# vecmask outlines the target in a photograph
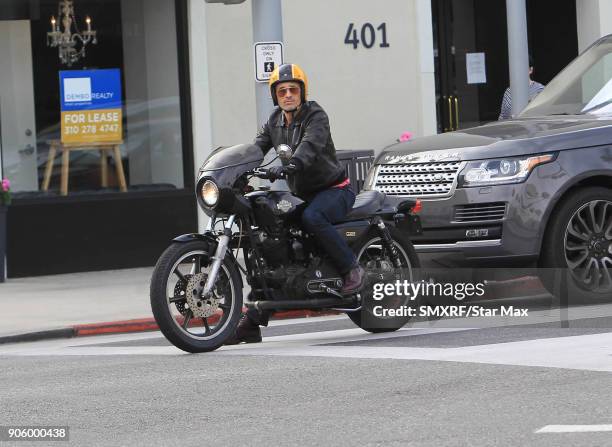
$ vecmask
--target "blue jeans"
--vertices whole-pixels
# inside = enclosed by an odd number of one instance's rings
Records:
[[[330,188],[317,193],[309,203],[302,215],[302,224],[304,229],[315,236],[320,245],[324,248],[341,275],[347,274],[356,263],[356,257],[346,242],[334,228],[333,223],[340,221],[350,212],[355,201],[355,194],[349,186],[342,188]],[[247,315],[252,322],[259,325],[267,326],[269,319],[273,312],[269,311],[258,311],[254,309],[249,309]]]
[[[309,203],[302,216],[302,224],[304,229],[315,236],[317,240],[332,260],[341,275],[346,275],[356,263],[356,258],[346,241],[342,238],[332,224],[340,221],[350,212],[355,201],[355,194],[349,186],[344,188],[329,188],[318,193]]]

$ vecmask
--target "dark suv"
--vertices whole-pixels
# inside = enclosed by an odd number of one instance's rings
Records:
[[[590,296],[612,296],[612,35],[601,38],[563,70],[528,106],[517,118],[461,131],[419,138],[385,148],[376,159],[366,181],[365,189],[375,189],[390,195],[417,197],[423,200],[422,222],[424,229],[422,236],[414,238],[418,252],[453,253],[461,258],[462,265],[479,266],[530,266],[566,268],[571,272],[572,286]]]

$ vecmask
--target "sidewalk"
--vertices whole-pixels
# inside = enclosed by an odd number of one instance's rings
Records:
[[[149,302],[149,281],[153,267],[136,269],[80,273],[29,278],[9,279],[6,283],[0,284],[0,343],[9,336],[29,334],[45,331],[65,330],[82,324],[115,322],[138,319],[153,319]]]

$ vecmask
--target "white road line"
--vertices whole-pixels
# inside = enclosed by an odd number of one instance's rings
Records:
[[[567,433],[590,432],[608,432],[612,431],[612,425],[548,425],[534,432],[537,433]]]
[[[252,355],[320,357],[441,361],[552,368],[561,368],[582,370],[612,372],[612,332],[604,333],[528,340],[457,347],[419,347],[397,346],[377,346],[341,345],[336,343],[407,337],[424,334],[461,332],[470,328],[426,328],[408,327],[393,333],[369,334],[356,328],[265,337],[263,343],[223,347],[211,355]],[[0,347],[0,356],[60,356],[161,355],[179,355],[185,353],[172,346],[94,346],[103,343],[150,339],[162,336],[158,333],[131,334],[20,344]]]
[[[303,334],[299,336],[287,336],[271,337],[267,343],[248,345],[241,349],[225,349],[217,351],[217,355],[263,355],[286,356],[309,356],[374,359],[378,358],[404,360],[426,360],[554,368],[612,372],[612,333],[607,333],[531,340],[483,345],[448,348],[440,348],[365,346],[323,346],[319,343],[328,343],[332,337],[335,342],[348,341],[354,335],[347,331],[343,334],[339,331],[331,331],[327,333]]]

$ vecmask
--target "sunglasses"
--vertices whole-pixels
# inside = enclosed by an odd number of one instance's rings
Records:
[[[299,87],[285,87],[287,88],[282,88],[277,91],[277,96],[281,98],[283,98],[288,94],[286,93],[291,93],[291,95],[297,95],[301,92]]]

